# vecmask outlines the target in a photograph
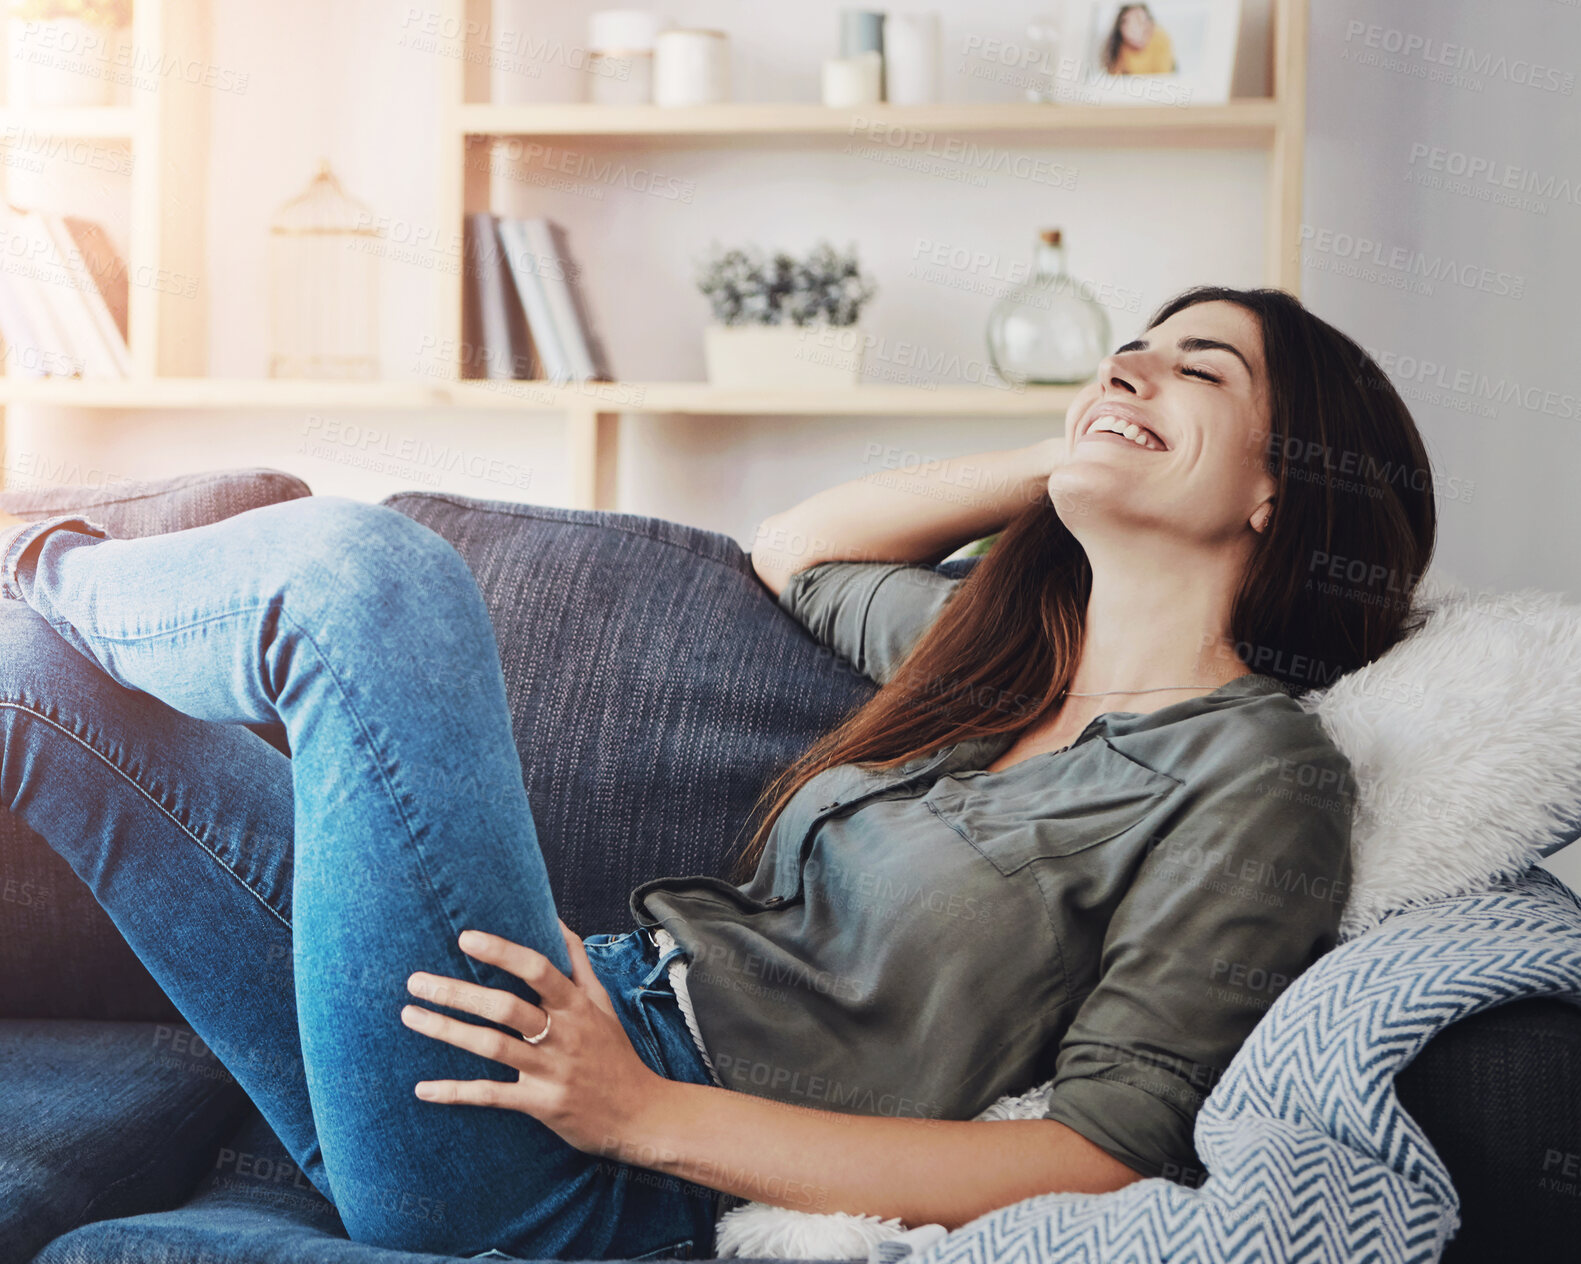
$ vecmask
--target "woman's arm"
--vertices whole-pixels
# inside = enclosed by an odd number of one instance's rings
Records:
[[[809,1212],[843,1212],[899,1218],[910,1227],[933,1222],[952,1230],[981,1215],[1037,1194],[1053,1192],[1109,1192],[1143,1178],[1067,1125],[1050,1119],[948,1121],[924,1118],[841,1114],[763,1098],[723,1088],[666,1080],[653,1088],[644,1106],[601,1155],[656,1170],[752,1200]]]
[[[415,1031],[510,1067],[516,1080],[420,1081],[416,1096],[436,1104],[494,1107],[530,1114],[582,1152],[655,1170],[753,1200],[796,1209],[898,1217],[911,1226],[937,1222],[951,1230],[987,1212],[1044,1192],[1108,1192],[1143,1177],[1058,1120],[955,1121],[828,1112],[717,1087],[669,1080],[647,1066],[637,1054],[579,938],[560,922],[574,969],[569,978],[537,950],[470,929],[460,936],[461,950],[523,979],[542,999],[536,1006],[509,992],[421,972],[411,975],[409,990],[418,998],[481,1017],[515,1032],[548,1032],[552,1010],[552,1034],[540,1044],[414,1005],[404,1006],[400,1020]]]
[[[1062,436],[1022,447],[880,470],[819,492],[787,510],[765,519],[758,527],[750,553],[755,571],[777,597],[790,575],[823,561],[851,560],[935,563],[969,542],[998,530],[1030,501],[1046,493],[1046,483],[1064,448]]]

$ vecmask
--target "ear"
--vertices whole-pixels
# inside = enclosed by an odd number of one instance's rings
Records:
[[[1273,510],[1273,498],[1269,497],[1259,504],[1252,514],[1249,520],[1251,528],[1259,534],[1265,532]]]

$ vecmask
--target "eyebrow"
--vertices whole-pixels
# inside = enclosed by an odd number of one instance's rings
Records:
[[[1192,336],[1180,338],[1177,344],[1178,349],[1189,352],[1212,350],[1222,350],[1232,354],[1241,361],[1249,376],[1255,378],[1252,368],[1244,355],[1233,345],[1219,340]],[[1151,344],[1145,339],[1135,339],[1116,349],[1115,354],[1133,350],[1148,350]]]

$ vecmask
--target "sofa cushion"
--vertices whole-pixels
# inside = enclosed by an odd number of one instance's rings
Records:
[[[182,1024],[0,1019],[0,1264],[27,1261],[52,1238],[84,1222],[181,1204],[213,1161],[212,1152],[251,1107],[246,1097],[210,1052]]]
[[[736,541],[723,534],[633,514],[476,500],[439,494],[400,493],[384,502],[445,536],[470,566],[486,598],[500,650],[529,798],[561,916],[578,934],[625,931],[634,924],[627,902],[630,889],[652,876],[725,874],[745,831],[753,799],[769,778],[876,688],[784,614]]]
[[[396,1251],[349,1241],[332,1206],[299,1173],[263,1117],[252,1111],[233,1137],[212,1154],[209,1168],[191,1199],[178,1209],[89,1224],[57,1239],[36,1256],[35,1264],[223,1264],[452,1264],[447,1257]],[[733,1264],[756,1264],[752,1259],[738,1258]]]
[[[69,865],[11,814],[0,808],[0,1015],[15,1017],[100,1018],[174,1020],[178,1014]],[[117,538],[132,538],[190,528],[257,507],[310,494],[308,486],[295,477],[277,471],[260,469],[195,474],[151,482],[115,484],[104,488],[54,488],[0,492],[0,509],[31,520],[79,510],[103,523]],[[264,736],[279,743],[282,739],[265,731]]]
[[[1472,1264],[1499,1259],[1535,1261],[1573,1259],[1581,1229],[1581,1007],[1562,999],[1540,998],[1512,1002],[1470,1015],[1441,1031],[1395,1079],[1400,1104],[1422,1128],[1450,1174],[1461,1202],[1461,1227],[1442,1256],[1444,1264]]]

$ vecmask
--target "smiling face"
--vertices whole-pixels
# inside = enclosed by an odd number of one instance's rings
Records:
[[[1253,521],[1264,523],[1276,484],[1264,467],[1269,431],[1269,396],[1260,325],[1254,314],[1230,302],[1212,301],[1185,307],[1101,361],[1096,379],[1078,393],[1066,414],[1065,457],[1049,478],[1048,489],[1056,507],[1079,506],[1081,510],[1060,515],[1079,538],[1092,524],[1150,531],[1208,546],[1249,542]]]

